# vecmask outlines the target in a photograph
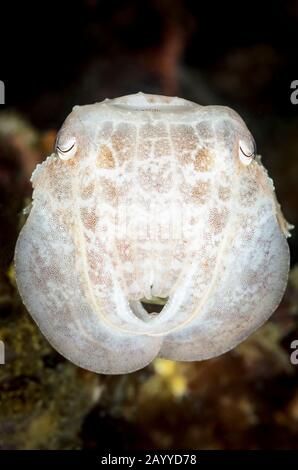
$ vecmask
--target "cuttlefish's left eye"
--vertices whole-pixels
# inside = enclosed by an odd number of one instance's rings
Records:
[[[63,160],[67,160],[71,158],[75,155],[77,149],[77,145],[75,137],[70,137],[70,136],[62,138],[61,139],[58,134],[55,146],[55,150],[59,157]]]
[[[249,142],[242,140],[239,141],[239,158],[241,162],[242,163],[247,166],[248,165],[249,165],[256,155],[256,145],[253,139]]]

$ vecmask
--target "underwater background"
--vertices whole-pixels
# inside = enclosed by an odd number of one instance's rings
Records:
[[[130,374],[114,376],[98,375],[76,367],[51,348],[23,306],[16,288],[13,261],[15,243],[31,200],[30,176],[36,165],[52,152],[57,132],[73,105],[89,103],[140,91],[168,95],[176,95],[205,105],[216,104],[231,106],[243,117],[255,138],[263,162],[275,184],[277,195],[287,220],[298,227],[298,105],[291,101],[291,83],[298,79],[298,1],[280,1],[267,2],[248,1],[241,3],[167,0],[123,1],[82,0],[77,2],[55,1],[35,3],[8,3],[3,19],[9,26],[1,29],[1,58],[0,78],[5,84],[5,105],[0,105],[0,338],[5,346],[5,364],[0,365],[0,449],[110,449],[125,450],[150,449],[298,449],[298,365],[291,363],[291,343],[298,338],[298,241],[296,228],[289,240],[292,262],[289,283],[282,303],[268,322],[247,340],[230,352],[212,360],[186,363],[157,359],[143,370]]]

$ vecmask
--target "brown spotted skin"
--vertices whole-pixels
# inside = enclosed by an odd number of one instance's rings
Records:
[[[288,227],[277,203],[272,182],[260,162],[253,158],[253,138],[241,118],[229,108],[214,106],[203,107],[185,100],[140,93],[87,106],[75,107],[63,125],[57,140],[56,152],[39,165],[32,176],[33,191],[33,207],[17,243],[15,259],[18,287],[25,304],[43,333],[57,350],[79,366],[101,373],[113,374],[130,372],[142,368],[157,356],[178,360],[200,360],[212,357],[231,349],[267,320],[279,304],[286,286],[289,266],[289,254],[286,238]],[[153,300],[157,297],[169,298],[160,314],[148,314],[142,305],[141,299]]]

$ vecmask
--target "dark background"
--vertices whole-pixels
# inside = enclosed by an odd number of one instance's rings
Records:
[[[121,449],[155,448],[162,449],[257,449],[298,448],[298,367],[290,364],[291,340],[298,338],[298,248],[297,229],[289,241],[292,258],[292,270],[286,295],[278,310],[264,327],[233,351],[213,360],[194,363],[157,362],[136,373],[115,377],[101,376],[79,369],[54,352],[43,338],[20,302],[15,285],[12,263],[15,243],[24,218],[21,209],[30,203],[31,189],[29,178],[34,167],[50,153],[59,127],[73,106],[140,91],[179,96],[205,105],[218,104],[230,106],[240,113],[255,137],[262,160],[275,183],[277,195],[287,219],[298,226],[298,106],[291,103],[291,82],[298,79],[298,1],[260,1],[227,2],[163,0],[125,1],[80,0],[82,1],[2,2],[0,31],[1,43],[0,78],[6,86],[6,105],[0,108],[0,336],[5,342],[7,357],[6,366],[0,366],[0,449],[116,448]]]
[[[270,111],[287,116],[297,114],[289,102],[289,84],[294,78],[298,68],[297,39],[298,5],[296,1],[276,1],[222,2],[165,0],[121,1],[84,0],[71,2],[54,0],[50,2],[5,2],[1,21],[1,78],[7,83],[7,103],[26,111],[37,126],[59,125],[57,113],[69,112],[64,103],[65,93],[69,99],[74,95],[80,103],[88,92],[90,99],[99,100],[106,97],[105,92],[111,97],[144,87],[143,92],[159,90],[165,92],[179,93],[179,82],[176,69],[182,66],[190,67],[207,81],[211,80],[210,89],[222,101],[238,101],[240,106],[255,106],[255,112]],[[241,96],[233,96],[238,90],[233,90],[232,84],[220,83],[226,66],[229,70],[233,84],[241,82]],[[124,66],[141,77],[132,76],[129,84],[123,78],[123,68],[116,68],[121,61]],[[38,107],[49,97],[56,98],[48,113]],[[88,85],[85,78],[91,68],[95,75],[93,83]],[[79,89],[83,82],[85,89]]]

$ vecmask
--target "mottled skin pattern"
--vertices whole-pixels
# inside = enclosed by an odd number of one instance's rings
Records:
[[[126,373],[143,367],[157,356],[178,360],[201,360],[221,354],[234,347],[268,319],[280,302],[286,285],[289,266],[289,255],[286,237],[288,228],[275,197],[273,184],[259,160],[254,158],[254,141],[242,119],[231,109],[219,106],[201,107],[184,99],[138,94],[75,108],[66,120],[58,136],[55,153],[37,168],[32,176],[34,190],[32,210],[17,243],[15,261],[18,286],[24,302],[43,333],[57,350],[79,366],[101,373]],[[145,298],[149,301],[157,297],[169,298],[160,314],[148,314],[139,301]]]

